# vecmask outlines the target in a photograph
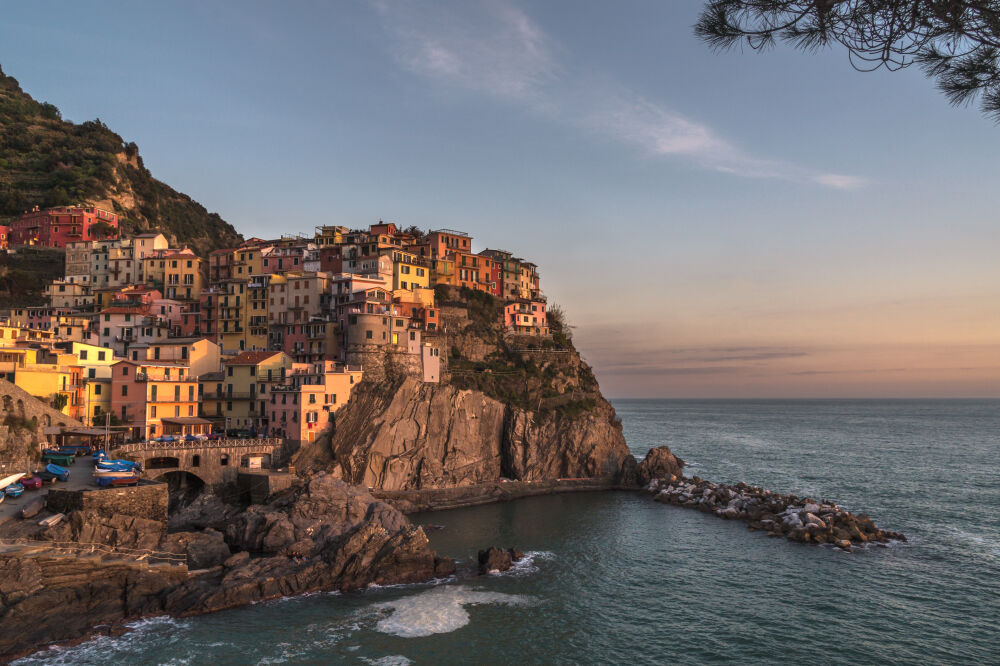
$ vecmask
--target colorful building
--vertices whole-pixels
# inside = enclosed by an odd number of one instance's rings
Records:
[[[118,237],[119,218],[115,213],[91,206],[62,206],[44,210],[34,209],[11,222],[8,234],[10,246],[33,245],[45,247],[65,248],[68,243],[79,241]]]

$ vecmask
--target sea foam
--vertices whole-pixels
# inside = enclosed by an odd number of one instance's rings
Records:
[[[470,618],[466,608],[471,605],[490,604],[523,605],[532,602],[530,597],[476,590],[463,586],[441,586],[424,592],[392,601],[378,604],[374,607],[379,610],[388,610],[392,613],[379,621],[376,628],[379,632],[407,638],[422,637],[454,631],[470,623]]]

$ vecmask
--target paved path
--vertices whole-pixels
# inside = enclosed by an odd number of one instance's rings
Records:
[[[0,505],[0,524],[12,519],[20,520],[20,509],[37,497],[46,495],[48,490],[53,487],[74,490],[86,488],[95,488],[93,476],[93,461],[90,455],[77,458],[74,464],[70,466],[70,479],[65,483],[56,481],[55,486],[45,483],[40,490],[27,490],[18,498],[7,497]],[[39,463],[37,469],[44,469],[44,464]],[[48,515],[43,511],[42,515]]]

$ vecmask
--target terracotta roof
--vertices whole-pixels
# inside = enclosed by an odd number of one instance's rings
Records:
[[[245,351],[229,360],[224,362],[225,365],[256,365],[282,352],[277,351]]]

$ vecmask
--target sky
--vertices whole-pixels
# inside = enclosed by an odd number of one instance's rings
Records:
[[[245,235],[268,237],[336,223],[359,229],[380,220],[470,232],[476,249],[504,247],[539,264],[546,296],[567,312],[577,346],[594,368],[606,396],[614,398],[1000,397],[1000,128],[973,108],[953,108],[919,71],[857,73],[842,51],[713,52],[691,34],[701,3],[694,0],[519,2],[508,0],[309,2],[56,2],[4,3],[0,24],[0,66],[37,99],[53,103],[72,121],[99,118],[128,141],[135,141],[152,174],[219,213]]]

